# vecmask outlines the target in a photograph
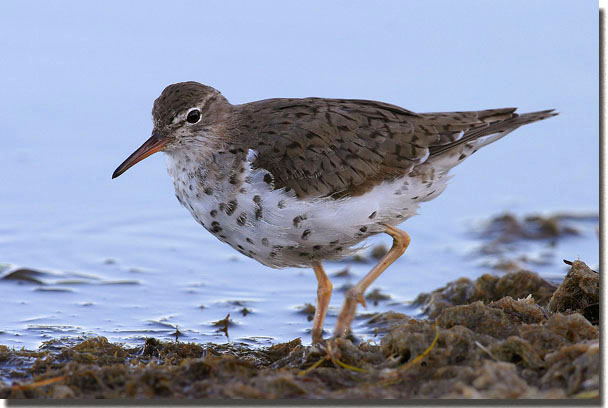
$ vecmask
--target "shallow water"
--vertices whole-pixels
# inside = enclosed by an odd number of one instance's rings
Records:
[[[463,8],[390,5],[391,12],[362,7],[349,11],[349,20],[317,19],[314,10],[322,9],[325,16],[344,16],[342,7],[320,3],[309,9],[278,10],[270,2],[248,10],[216,5],[205,11],[217,16],[205,26],[184,24],[169,33],[158,29],[168,11],[157,5],[144,8],[129,4],[118,14],[93,5],[23,7],[2,3],[0,33],[7,41],[0,73],[7,81],[0,103],[0,130],[4,154],[0,163],[0,263],[7,263],[3,275],[18,267],[38,268],[42,284],[1,280],[0,344],[34,347],[51,338],[92,334],[127,343],[141,343],[145,337],[173,338],[177,327],[184,341],[244,341],[259,345],[302,337],[308,342],[311,322],[297,309],[315,300],[316,284],[312,270],[266,268],[232,250],[202,229],[176,201],[161,155],[152,156],[116,180],[109,179],[113,169],[149,136],[151,103],[166,84],[180,80],[198,80],[218,87],[234,103],[279,96],[323,96],[380,99],[419,111],[475,109],[514,105],[524,111],[557,108],[559,117],[524,127],[478,153],[453,170],[454,178],[442,196],[422,206],[419,215],[401,225],[413,236],[410,248],[373,286],[392,298],[369,306],[361,315],[390,309],[414,315],[419,312],[406,303],[422,292],[432,290],[461,276],[475,277],[494,270],[486,266],[497,259],[478,253],[485,240],[477,234],[479,223],[507,210],[519,215],[563,211],[598,214],[598,171],[597,44],[597,9],[546,7],[542,4],[518,6],[518,29],[509,39],[519,45],[506,56],[498,46],[511,25],[493,14],[515,13],[514,9],[475,5],[476,15]],[[595,269],[599,263],[597,216],[570,221],[582,234],[561,239],[552,247],[549,242],[518,242],[513,250],[528,257],[524,265],[550,279],[559,279],[567,270],[561,259],[581,259]],[[331,329],[342,301],[342,287],[359,279],[373,264],[335,263],[325,265],[330,276],[348,266],[353,274],[351,278],[333,278],[335,290],[325,327]],[[403,40],[422,32],[449,33],[471,26],[485,28],[483,39],[473,30],[442,38],[443,60],[452,62],[452,69],[434,68],[424,61],[435,56],[436,40],[422,37],[419,45]],[[359,56],[361,48],[374,49],[378,60],[358,60],[345,73],[342,56]],[[192,38],[194,26],[210,39],[203,52],[195,53],[184,38]],[[230,313],[232,323],[227,336],[213,324]],[[236,48],[246,55],[252,66],[240,66],[232,59]],[[353,325],[357,334],[371,337],[363,316]],[[287,26],[280,17],[259,25],[272,12],[291,16]],[[310,39],[292,54],[288,45]],[[368,241],[371,246],[390,239],[378,236]],[[418,48],[396,55],[405,43]],[[364,22],[369,29],[364,39],[358,22]],[[189,64],[176,63],[176,57],[187,55]],[[312,54],[324,65],[309,64]],[[283,60],[291,57],[283,66],[266,62]],[[489,45],[481,57],[476,47]],[[172,54],[158,59],[158,49]],[[336,28],[349,35],[335,38]],[[431,18],[410,19],[412,13]],[[578,55],[565,61],[563,55]]]
[[[39,246],[33,245],[27,237],[13,233],[13,239],[4,239],[3,245],[21,265],[40,268],[43,273],[34,277],[42,283],[0,280],[5,313],[0,317],[0,344],[35,347],[42,341],[65,336],[103,335],[114,341],[140,343],[147,337],[174,338],[177,327],[182,341],[213,342],[238,341],[254,344],[267,344],[302,337],[308,342],[310,323],[299,309],[307,303],[314,303],[315,279],[311,270],[301,269],[272,270],[244,257],[222,244],[192,221],[187,213],[177,211],[176,217],[169,217],[163,212],[120,221],[120,225],[99,221],[99,225],[61,226],[61,231],[41,231]],[[353,326],[357,335],[374,337],[365,322],[370,313],[391,310],[416,315],[419,311],[408,303],[420,292],[429,291],[461,276],[475,277],[486,272],[499,273],[486,266],[488,260],[495,261],[497,257],[479,255],[478,247],[487,241],[478,238],[473,222],[445,223],[438,217],[419,217],[405,224],[414,238],[408,251],[372,287],[391,297],[376,303],[369,301],[367,310],[359,309],[360,317]],[[512,258],[526,253],[530,261],[521,263],[551,279],[559,280],[568,269],[560,259],[580,257],[597,269],[598,253],[596,234],[597,216],[569,223],[581,230],[581,236],[558,239],[556,247],[548,241],[517,241]],[[330,330],[341,305],[345,285],[354,283],[371,267],[371,263],[342,262],[326,264],[330,276],[349,267],[350,277],[332,277],[335,289],[326,324]],[[229,338],[213,324],[229,313],[232,324],[228,329]],[[375,237],[369,242],[390,244],[390,239]],[[15,269],[14,265],[3,274]]]

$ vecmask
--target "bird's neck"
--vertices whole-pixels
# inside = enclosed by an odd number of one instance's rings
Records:
[[[167,167],[173,181],[177,198],[183,205],[187,201],[195,199],[200,200],[208,199],[223,200],[232,195],[236,195],[242,186],[247,175],[246,152],[241,149],[232,149],[229,145],[214,151],[194,149],[184,149],[168,153]]]

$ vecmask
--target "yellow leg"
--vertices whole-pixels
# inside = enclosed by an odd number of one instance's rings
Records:
[[[313,265],[313,269],[315,273],[318,282],[317,297],[317,304],[314,317],[312,331],[312,338],[313,344],[321,342],[322,338],[323,325],[330,300],[333,287],[332,283],[328,278],[321,264],[316,261]]]
[[[393,245],[390,250],[386,253],[374,268],[363,278],[357,284],[347,291],[344,304],[338,318],[334,332],[334,337],[339,337],[345,335],[350,329],[351,324],[355,314],[357,303],[361,303],[366,308],[365,300],[363,296],[365,291],[382,273],[389,266],[404,253],[410,242],[409,234],[390,225],[385,225],[385,232],[393,237]]]

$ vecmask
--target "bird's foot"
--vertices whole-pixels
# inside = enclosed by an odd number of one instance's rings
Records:
[[[310,351],[309,357],[316,356],[320,357],[317,361],[307,368],[299,372],[299,375],[305,375],[317,368],[326,361],[330,361],[336,368],[340,367],[346,369],[357,372],[364,372],[367,370],[347,364],[341,361],[342,355],[341,349],[343,348],[344,342],[350,342],[350,340],[340,337],[334,337],[327,339],[313,345]]]

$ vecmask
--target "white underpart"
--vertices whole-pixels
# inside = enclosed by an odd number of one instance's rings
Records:
[[[452,153],[442,154],[439,159],[416,166],[417,177],[406,176],[381,183],[363,195],[341,199],[325,198],[297,198],[293,192],[287,192],[283,189],[275,189],[263,180],[267,171],[252,169],[250,165],[257,152],[250,151],[243,176],[251,180],[251,184],[244,184],[245,193],[237,191],[226,180],[222,182],[221,189],[216,187],[210,196],[202,191],[200,181],[187,175],[202,170],[194,167],[196,160],[186,160],[179,151],[169,155],[168,169],[174,181],[176,195],[197,221],[221,240],[229,244],[242,253],[272,267],[309,266],[314,260],[343,258],[360,248],[354,247],[370,235],[384,231],[383,224],[397,225],[414,215],[420,203],[434,198],[446,188],[449,177],[446,173],[461,161],[461,154],[468,156],[480,147],[496,140],[507,133],[488,136],[463,145]],[[232,214],[226,214],[225,205],[233,200],[238,202]],[[246,215],[245,225],[238,225],[237,220],[242,213]],[[214,183],[209,174],[205,182]],[[222,229],[213,233],[213,225]],[[258,195],[262,200],[253,200]],[[298,216],[300,221],[293,222]]]

